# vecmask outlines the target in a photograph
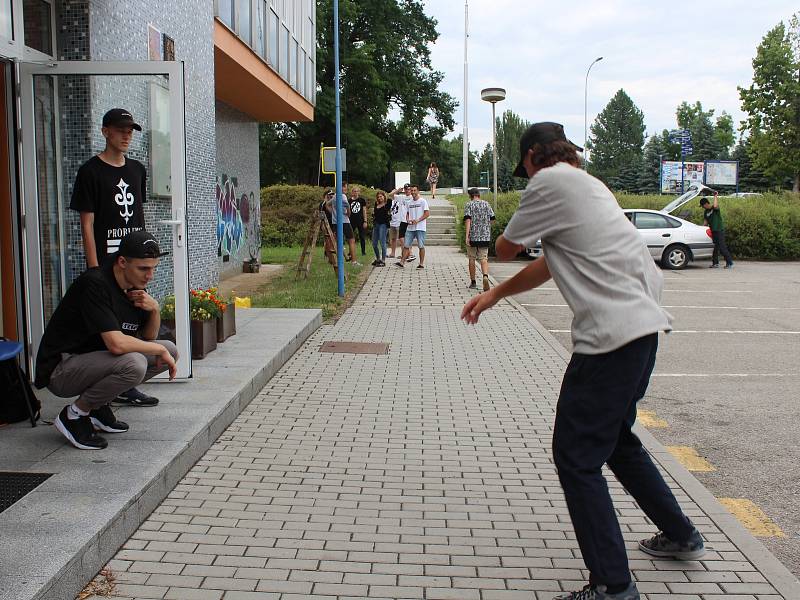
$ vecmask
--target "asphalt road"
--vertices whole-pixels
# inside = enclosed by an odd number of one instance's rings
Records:
[[[786,537],[761,537],[761,541],[788,568],[800,578],[800,446],[798,442],[800,410],[800,263],[737,262],[733,270],[707,269],[707,264],[693,265],[682,271],[664,271],[665,285],[662,304],[674,316],[673,333],[660,336],[660,350],[648,393],[640,405],[668,422],[668,427],[650,429],[665,446],[691,446],[717,470],[693,474],[718,498],[749,498],[778,525]],[[571,345],[569,332],[572,315],[552,281],[538,289],[515,297],[570,351]],[[500,282],[526,266],[527,262],[493,263],[489,271]]]

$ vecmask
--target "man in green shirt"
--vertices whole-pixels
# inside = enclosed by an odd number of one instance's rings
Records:
[[[704,211],[704,225],[710,227],[712,234],[712,240],[714,244],[714,249],[711,268],[719,268],[719,255],[721,252],[726,262],[725,269],[733,268],[734,263],[725,241],[725,232],[722,218],[718,203],[718,197],[715,193],[713,207],[707,197],[700,199],[700,205]]]

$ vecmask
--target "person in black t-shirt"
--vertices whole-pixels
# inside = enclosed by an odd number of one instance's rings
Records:
[[[361,255],[365,256],[366,240],[366,233],[368,225],[366,208],[368,203],[364,198],[360,196],[360,189],[356,186],[350,186],[349,191],[350,217],[351,224],[354,234],[358,235],[361,248]]]
[[[387,249],[387,237],[390,220],[390,208],[387,202],[386,194],[380,190],[376,195],[376,203],[374,211],[372,238],[372,245],[376,259],[372,264],[374,266],[385,266],[386,253]],[[379,251],[379,243],[381,251]]]
[[[106,140],[105,149],[82,165],[78,170],[72,193],[70,208],[80,213],[83,246],[88,268],[96,267],[103,263],[105,257],[116,252],[123,236],[131,232],[145,229],[143,205],[146,195],[146,170],[143,164],[126,156],[134,131],[142,131],[141,126],[135,122],[130,112],[120,107],[107,111],[103,118],[101,131]],[[136,389],[124,390],[116,401],[123,404],[138,406],[154,406],[159,400]]]
[[[57,429],[78,449],[103,449],[108,444],[95,430],[116,433],[128,431],[128,425],[116,419],[109,405],[118,394],[168,369],[171,378],[175,377],[178,352],[174,343],[164,340],[156,340],[160,325],[160,306],[146,291],[145,287],[152,278],[162,253],[155,239],[145,230],[129,233],[121,241],[118,253],[106,260],[101,267],[93,267],[84,272],[69,288],[47,325],[37,354],[35,383],[38,388],[46,387],[58,397],[80,396],[74,403],[64,407],[54,422]]]

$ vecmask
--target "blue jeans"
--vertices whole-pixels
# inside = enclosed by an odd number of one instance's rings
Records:
[[[377,260],[383,261],[385,262],[387,246],[387,240],[388,224],[373,224],[372,237],[372,246]],[[381,247],[381,252],[379,255],[379,248],[378,250],[379,242]]]
[[[411,248],[414,240],[416,239],[418,243],[419,248],[425,248],[426,230],[417,230],[409,231],[407,230],[405,235],[404,244],[404,248]]]
[[[636,419],[636,404],[645,394],[656,358],[658,335],[654,333],[635,340],[609,353],[595,355],[573,354],[564,376],[557,407],[553,437],[553,456],[575,532],[592,583],[612,585],[630,582],[630,572],[623,538],[607,485],[601,470],[604,462],[657,527],[672,540],[683,541],[690,537],[693,527],[637,436],[631,430]]]

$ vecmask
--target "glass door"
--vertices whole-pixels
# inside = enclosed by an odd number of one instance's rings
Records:
[[[68,207],[78,167],[105,148],[105,140],[101,132],[102,117],[110,108],[126,108],[143,129],[135,132],[126,157],[140,161],[147,169],[147,188],[144,208],[146,229],[157,238],[162,249],[170,252],[161,261],[147,291],[162,304],[167,298],[175,297],[175,327],[165,337],[174,336],[180,354],[178,378],[191,376],[189,329],[189,295],[186,229],[186,201],[183,64],[178,62],[91,62],[64,61],[45,64],[20,63],[21,178],[23,182],[24,228],[24,276],[28,313],[28,335],[31,342],[30,357],[35,357],[45,325],[68,287],[86,267],[79,214]],[[124,201],[119,208],[127,214],[129,208]]]

